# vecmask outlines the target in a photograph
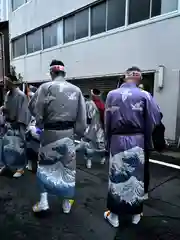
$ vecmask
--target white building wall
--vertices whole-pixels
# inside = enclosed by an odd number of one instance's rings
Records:
[[[179,133],[179,128],[177,128],[177,120],[180,111],[178,107],[180,80],[179,82],[180,60],[180,50],[179,46],[180,38],[180,31],[178,31],[180,24],[180,17],[178,13],[170,15],[168,19],[160,21],[159,17],[154,23],[142,25],[141,23],[129,27],[125,30],[114,30],[108,33],[103,33],[95,36],[42,51],[33,53],[28,55],[13,59],[12,64],[16,66],[16,70],[22,74],[25,81],[32,82],[45,80],[49,78],[47,75],[50,61],[56,58],[62,60],[65,64],[68,78],[79,78],[110,75],[123,73],[130,66],[135,65],[139,67],[143,70],[157,70],[159,65],[165,65],[164,87],[160,92],[157,87],[157,80],[155,83],[154,95],[164,115],[164,123],[166,127],[166,136],[173,141]],[[62,1],[56,0],[53,7],[51,1],[46,1],[46,4],[41,4],[46,0],[33,0],[15,11],[12,15],[10,21],[11,37],[13,38],[17,36],[44,24],[58,17],[88,4],[94,1],[82,0],[75,1],[67,0]]]

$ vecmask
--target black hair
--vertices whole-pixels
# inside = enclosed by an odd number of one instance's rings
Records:
[[[64,66],[64,63],[62,61],[56,60],[55,59],[53,60],[52,61],[50,65],[50,67],[57,65]]]
[[[163,116],[162,112],[160,112],[160,115],[162,121]]]
[[[9,73],[9,74],[6,75],[7,79],[8,78],[14,83],[18,82],[18,80],[16,76]]]
[[[50,63],[50,67],[57,65],[59,65],[64,67],[64,63],[62,61],[56,60],[52,60],[51,65]],[[64,77],[65,76],[65,72],[63,71],[53,71],[53,73],[57,76],[63,76]]]
[[[94,89],[92,90],[93,94],[98,95],[102,94],[101,93],[100,90],[96,89]]]
[[[132,67],[127,69],[127,73],[128,72],[134,71],[141,72],[140,68],[136,67],[137,66],[132,66]]]

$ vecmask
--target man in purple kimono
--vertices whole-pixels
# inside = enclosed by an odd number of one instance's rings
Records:
[[[106,133],[107,147],[110,153],[109,183],[107,205],[108,210],[104,214],[105,219],[109,221],[112,226],[117,227],[119,226],[119,216],[132,216],[132,223],[137,224],[140,220],[143,209],[144,193],[144,161],[145,163],[144,151],[150,148],[152,132],[154,128],[160,121],[160,112],[151,95],[146,92],[141,91],[137,86],[141,82],[142,77],[140,69],[136,67],[132,67],[126,71],[125,82],[117,89],[110,92],[107,97],[105,115],[105,129]]]

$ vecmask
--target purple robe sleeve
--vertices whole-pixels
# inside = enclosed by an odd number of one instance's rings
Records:
[[[160,124],[161,120],[160,109],[158,105],[156,103],[153,97],[149,94],[147,95],[146,93],[145,102],[146,106],[145,107],[145,121],[144,125],[145,129],[145,135],[147,146],[145,147],[150,148],[152,147],[152,140],[151,142],[152,137],[152,133],[155,127],[156,126]]]
[[[110,140],[111,136],[110,138],[111,134],[111,94],[110,92],[107,96],[105,107],[105,119],[104,117],[105,121],[105,134],[106,150],[109,151],[110,149]]]

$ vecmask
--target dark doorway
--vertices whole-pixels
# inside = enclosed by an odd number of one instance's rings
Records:
[[[143,86],[145,91],[149,92],[153,97],[154,91],[154,85],[155,73],[153,72],[149,72],[151,73],[145,73],[141,74],[143,75],[143,78],[141,83]],[[118,87],[120,87],[120,85],[124,82],[123,78],[124,80],[124,76],[121,76],[118,84]]]
[[[149,91],[147,92],[151,93],[152,97],[154,94],[154,83],[155,73],[153,72],[149,73],[145,73],[143,74],[143,78],[142,83],[144,87],[144,90]]]

